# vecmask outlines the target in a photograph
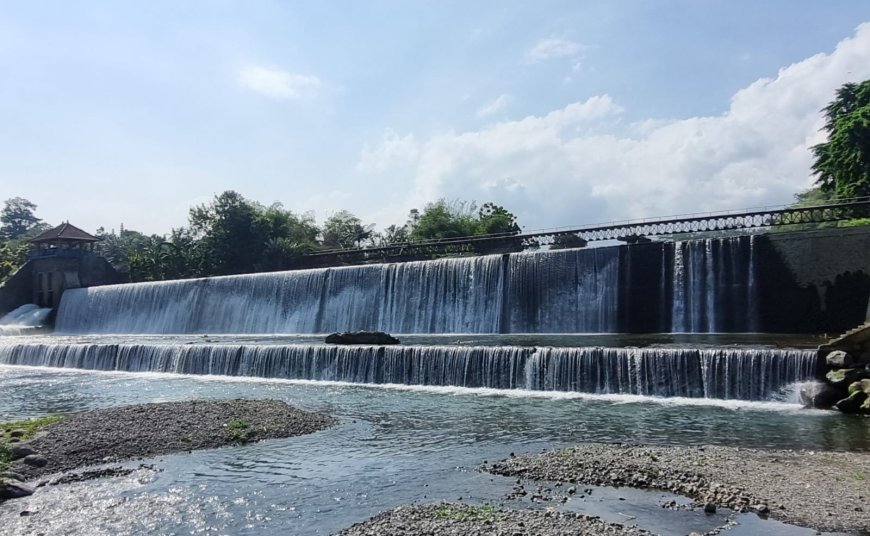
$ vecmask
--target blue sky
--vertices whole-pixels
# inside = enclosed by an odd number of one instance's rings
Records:
[[[313,211],[319,221],[344,208],[380,226],[403,222],[408,210],[439,198],[500,202],[516,213],[527,230],[613,220],[784,203],[811,183],[809,146],[821,140],[819,111],[840,84],[870,76],[870,1],[632,1],[612,2],[439,2],[25,1],[0,3],[0,197],[24,196],[38,204],[38,215],[52,224],[66,219],[87,229],[127,227],[160,234],[186,222],[188,208],[230,188],[262,203],[280,202],[295,212]]]

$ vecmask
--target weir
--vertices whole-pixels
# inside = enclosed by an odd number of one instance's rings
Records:
[[[0,364],[73,368],[106,371],[151,372],[350,382],[354,383],[582,392],[587,393],[753,400],[769,399],[790,384],[811,379],[818,365],[817,352],[812,350],[745,348],[601,348],[423,346],[361,346],[214,344],[38,344],[0,343]]]
[[[760,330],[755,236],[644,244],[643,248],[614,247],[521,253],[393,264],[370,265],[96,287],[66,291],[58,311],[56,330],[63,333],[318,333],[352,330],[380,330],[395,333],[603,333],[638,332],[747,332]]]

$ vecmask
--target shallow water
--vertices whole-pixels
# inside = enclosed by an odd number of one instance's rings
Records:
[[[484,460],[494,461],[514,453],[529,452],[586,441],[626,441],[668,444],[712,444],[760,447],[861,450],[870,447],[870,429],[862,419],[850,419],[831,412],[805,411],[791,403],[673,399],[431,387],[382,386],[151,374],[110,373],[0,366],[0,421],[134,403],[205,398],[277,398],[303,408],[328,412],[342,419],[338,427],[309,436],[159,458],[154,461],[161,472],[142,470],[128,477],[42,488],[33,497],[0,505],[0,534],[48,533],[127,534],[153,533],[290,534],[329,534],[383,510],[412,501],[456,500],[500,503],[514,481],[475,471]],[[658,492],[601,488],[585,501],[575,499],[565,505],[616,522],[632,522],[663,534],[685,534],[694,530],[704,532],[725,523],[725,515],[661,509],[660,504],[672,497]],[[815,533],[743,515],[729,534],[811,534]],[[33,517],[18,516],[22,510],[37,512]],[[510,500],[506,506],[530,506]]]

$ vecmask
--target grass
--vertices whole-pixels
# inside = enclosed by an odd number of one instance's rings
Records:
[[[441,506],[436,509],[436,516],[440,519],[449,519],[462,522],[467,521],[495,521],[497,514],[495,507],[489,504],[484,505],[476,506],[471,505],[462,507],[458,507],[453,505],[445,505]]]
[[[235,419],[228,422],[225,426],[227,428],[226,433],[226,437],[232,441],[243,443],[250,441],[249,431],[250,425],[246,421]]]
[[[62,420],[63,416],[57,415],[53,415],[34,419],[8,422],[0,423],[0,472],[3,472],[7,468],[11,458],[11,452],[9,446],[11,437],[10,432],[14,430],[23,430],[24,434],[18,438],[22,441],[30,439],[41,429]]]
[[[62,420],[63,416],[59,415],[53,415],[34,419],[8,422],[4,423],[0,423],[0,440],[5,443],[12,437],[8,434],[13,430],[19,429],[25,431],[24,435],[19,438],[23,441],[30,439],[41,429]]]

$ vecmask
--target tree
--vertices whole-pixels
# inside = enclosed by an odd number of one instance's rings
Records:
[[[502,206],[491,203],[485,203],[480,209],[478,213],[478,225],[477,234],[485,235],[496,234],[516,234],[520,232],[520,228],[516,221],[516,217]]]
[[[478,226],[478,221],[474,213],[477,206],[473,203],[468,203],[460,201],[449,203],[443,199],[436,202],[427,204],[421,214],[412,209],[408,219],[411,224],[410,237],[412,241],[421,241],[425,240],[467,237],[477,234]]]
[[[36,217],[34,213],[37,207],[33,202],[21,197],[14,197],[5,201],[4,207],[0,213],[0,234],[3,238],[12,240],[21,238],[30,230],[40,225],[41,219]]]
[[[363,241],[370,239],[372,236],[373,225],[363,225],[360,219],[348,211],[342,210],[327,219],[324,223],[322,231],[322,245],[329,249],[344,249],[352,247],[360,247]]]
[[[823,110],[826,120],[824,128],[828,135],[828,141],[814,146],[812,150],[816,160],[812,167],[814,173],[818,176],[816,184],[825,192],[832,193],[837,199],[870,196],[870,79],[859,84],[847,83],[837,90],[835,99],[828,104]]]

